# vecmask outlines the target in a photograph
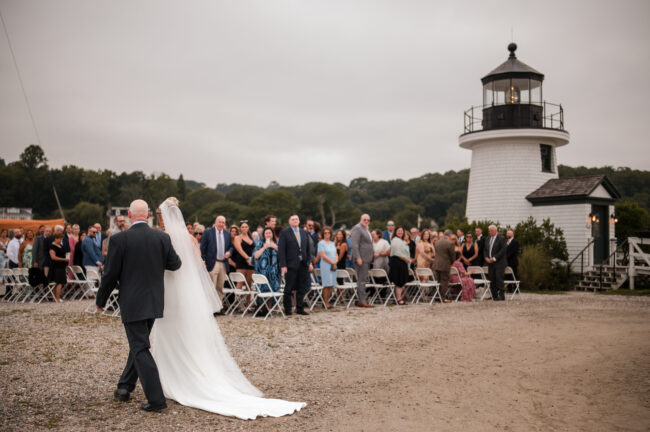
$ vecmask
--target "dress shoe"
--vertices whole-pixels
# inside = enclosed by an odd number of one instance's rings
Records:
[[[130,398],[130,393],[127,389],[119,388],[114,391],[114,397],[119,400],[123,402],[127,402]]]
[[[299,315],[310,315],[307,311],[303,310],[301,310],[296,312],[298,316]]]
[[[355,302],[355,306],[365,308],[372,308],[375,307],[365,302],[357,302],[359,301]]]
[[[222,311],[218,311],[220,312],[214,312],[213,315],[215,317],[219,316],[223,316],[226,314]]]
[[[146,402],[141,404],[141,409],[148,412],[159,412],[167,408],[167,404],[164,402],[161,404],[152,404],[148,402]]]

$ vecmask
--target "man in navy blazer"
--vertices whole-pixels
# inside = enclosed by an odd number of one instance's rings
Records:
[[[232,253],[232,241],[230,233],[226,228],[226,217],[219,215],[215,221],[214,226],[204,231],[200,244],[201,255],[212,280],[215,285],[219,298],[223,300],[223,286],[229,271],[228,259]]]
[[[299,228],[300,221],[298,215],[294,214],[289,219],[289,227],[283,230],[280,234],[278,242],[278,258],[282,273],[285,275],[284,304],[285,315],[292,315],[292,302],[293,292],[296,292],[296,313],[300,315],[310,315],[304,309],[303,298],[309,288],[308,280],[309,276],[309,272],[313,271],[313,267],[311,263],[311,258],[316,254],[310,249],[312,248],[309,235],[306,231]]]

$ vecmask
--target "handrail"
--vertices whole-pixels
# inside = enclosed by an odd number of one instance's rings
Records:
[[[592,238],[584,248],[570,261],[567,267],[569,270],[569,272],[573,264],[577,259],[579,256],[581,259],[581,279],[583,278],[584,268],[584,254],[587,249],[595,242],[595,238]]]
[[[613,271],[615,279],[616,277],[616,258],[615,256],[618,251],[619,247],[623,247],[628,241],[627,237],[621,244],[615,247],[613,252],[606,258],[602,262],[600,266],[599,279],[599,289],[602,290],[603,274],[603,269],[604,265],[609,262],[613,255],[614,256],[613,265]],[[623,249],[624,253],[625,255],[625,249]]]
[[[542,128],[564,130],[564,116],[562,104],[557,104],[545,101],[541,101],[534,103],[520,103],[514,105],[533,105],[542,107],[542,116],[543,124]],[[494,103],[490,104],[473,106],[464,111],[464,134],[475,132],[483,130],[481,115],[484,109],[497,106],[509,105],[504,103]]]

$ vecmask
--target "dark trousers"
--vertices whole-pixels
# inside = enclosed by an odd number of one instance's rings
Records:
[[[19,265],[18,264],[13,262],[10,260],[8,260],[9,268],[10,269],[14,269],[19,267]]]
[[[304,310],[303,301],[304,296],[309,288],[308,280],[309,278],[309,274],[308,267],[300,263],[297,268],[288,268],[285,277],[285,285],[283,302],[284,304],[285,313],[290,313],[292,310],[292,300],[293,292],[296,292],[296,309],[299,313]]]
[[[443,299],[447,298],[447,293],[449,281],[449,271],[444,271],[436,270],[435,272],[437,281],[438,281],[440,285],[439,289],[440,291],[441,299]]]
[[[149,350],[150,346],[149,336],[154,323],[154,319],[123,323],[128,341],[129,345],[129,355],[123,372],[116,387],[125,389],[131,393],[134,389],[136,383],[139,377],[145,395],[148,401],[152,404],[159,405],[165,403],[165,399],[159,377],[158,369],[152,356]]]
[[[501,263],[501,265],[498,263],[494,264],[488,264],[488,278],[490,281],[490,288],[493,300],[496,299],[501,299],[502,296],[504,296],[504,283],[505,263]]]

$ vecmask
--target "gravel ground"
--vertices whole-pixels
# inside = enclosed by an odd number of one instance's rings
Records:
[[[169,408],[163,413],[143,413],[138,407],[145,398],[139,385],[128,403],[115,402],[111,395],[126,358],[127,344],[119,319],[82,313],[90,301],[34,305],[0,303],[0,430],[133,430],[170,431],[174,430],[265,431],[372,431],[489,430],[528,431],[557,430],[578,431],[633,430],[650,430],[650,298],[606,296],[583,293],[563,295],[522,295],[516,301],[358,309],[317,312],[308,317],[274,318],[265,322],[240,317],[218,317],[218,322],[232,353],[247,377],[269,397],[308,402],[307,408],[291,416],[244,421],[188,408],[169,400]]]

